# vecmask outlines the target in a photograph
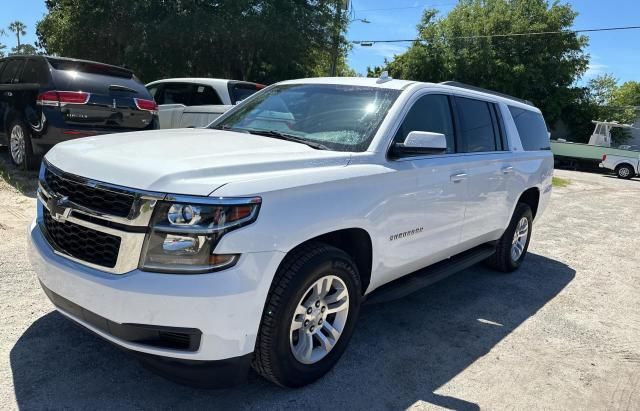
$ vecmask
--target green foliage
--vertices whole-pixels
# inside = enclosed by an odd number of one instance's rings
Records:
[[[33,55],[38,54],[38,51],[36,47],[30,44],[21,44],[21,45],[13,48],[9,54],[10,55]]]
[[[571,180],[566,179],[554,176],[553,178],[552,176],[552,183],[553,187],[558,187],[563,188],[561,187],[566,187],[571,184]]]
[[[130,67],[145,81],[178,76],[198,76],[230,78],[266,82],[318,74],[324,69],[328,70],[328,60],[334,37],[335,0],[135,0],[46,0],[48,14],[38,23],[37,32],[40,44],[47,52],[65,56],[95,60]],[[338,19],[338,32],[343,33],[346,26],[346,19]],[[346,43],[341,35],[339,39],[344,53]]]
[[[21,44],[20,40],[20,36],[25,36],[26,34],[26,30],[27,26],[23,23],[20,21],[15,21],[11,22],[8,27],[9,30],[16,34],[17,40],[17,48],[20,48]]]
[[[476,37],[498,34],[557,31],[570,29],[576,16],[570,5],[556,2],[550,5],[547,0],[461,0],[453,10],[443,18],[439,18],[436,10],[426,10],[418,27],[420,41],[415,43],[404,53],[396,57],[384,67],[393,77],[435,82],[455,80],[491,89],[530,100],[542,109],[549,124],[553,124],[561,115],[563,108],[571,103],[571,86],[586,70],[589,58],[583,51],[588,38],[571,33],[552,35],[491,37]],[[381,68],[369,69],[369,74],[376,74]]]
[[[590,120],[611,121],[616,121],[623,124],[634,124],[638,114],[636,107],[640,106],[640,83],[633,81],[628,81],[619,86],[618,81],[612,74],[604,74],[591,79],[588,83],[586,88],[581,89],[576,95],[574,104],[566,108],[563,114],[563,118],[572,132],[572,140],[578,142],[587,142],[594,128]],[[631,136],[627,129],[612,129],[612,137],[615,142],[622,143]]]

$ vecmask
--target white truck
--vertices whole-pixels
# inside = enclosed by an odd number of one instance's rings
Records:
[[[625,179],[630,179],[640,174],[640,153],[634,152],[635,156],[630,155],[626,156],[607,154],[603,155],[600,167],[611,170],[615,173],[618,178]]]
[[[242,100],[264,87],[264,85],[250,82],[223,79],[207,78],[171,78],[151,82],[145,86],[158,105],[159,125],[161,129],[174,128],[191,128],[207,126],[223,113]]]
[[[516,270],[525,260],[534,222],[546,208],[552,191],[553,158],[542,112],[524,101],[457,83],[435,84],[396,80],[384,75],[380,78],[315,78],[281,82],[256,93],[221,116],[209,128],[153,131],[84,138],[59,144],[46,154],[40,173],[36,219],[30,228],[30,260],[47,296],[62,314],[107,340],[140,356],[145,363],[177,381],[214,387],[242,381],[251,366],[269,380],[288,388],[308,384],[324,375],[341,357],[353,332],[361,305],[396,299],[482,260],[503,273]]]

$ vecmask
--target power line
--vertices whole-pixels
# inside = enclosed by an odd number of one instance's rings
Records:
[[[441,7],[455,5],[458,3],[446,3],[444,4],[426,4],[415,6],[396,7],[382,8],[363,9],[359,9],[355,10],[359,13],[364,12],[391,11],[396,10],[402,10],[422,8],[431,7]]]
[[[593,32],[616,31],[640,29],[640,26],[623,26],[621,27],[614,27],[598,28],[574,30],[553,31],[539,32],[510,33],[482,35],[462,36],[446,37],[449,39],[465,39],[484,38],[507,37],[537,36],[544,35],[571,34]],[[377,43],[388,43],[411,42],[420,42],[426,39],[407,39],[385,40],[355,40],[351,42],[354,44],[362,44],[371,45]]]

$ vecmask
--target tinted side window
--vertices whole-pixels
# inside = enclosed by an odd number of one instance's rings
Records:
[[[213,88],[209,86],[199,85],[195,85],[190,105],[194,106],[207,105],[221,105],[222,103],[221,99]]]
[[[545,121],[541,114],[536,112],[515,107],[509,106],[509,109],[516,125],[524,150],[528,151],[545,150],[550,150],[550,143],[549,136]]]
[[[422,131],[440,133],[445,134],[447,141],[447,153],[451,153],[455,152],[454,131],[448,95],[432,95],[425,95],[416,101],[409,111],[397,133],[394,139],[394,143],[402,143],[410,131]]]
[[[26,64],[21,76],[21,83],[38,83],[42,85],[48,84],[49,71],[48,66],[43,60],[39,59],[29,59]]]
[[[459,118],[460,130],[459,134],[460,138],[458,152],[478,152],[497,151],[496,143],[498,139],[496,130],[494,128],[494,123],[492,114],[489,103],[479,100],[457,97],[455,99]]]
[[[157,100],[158,85],[153,85],[155,86],[148,87],[147,89],[152,97]]]
[[[182,104],[188,107],[191,103],[191,97],[193,90],[193,85],[189,84],[181,83],[163,83],[162,93],[157,96],[157,104]]]
[[[5,67],[0,76],[0,84],[8,84],[13,83],[20,71],[24,63],[24,59],[14,59],[8,61]]]
[[[259,90],[260,88],[259,86],[252,84],[236,84],[230,87],[231,91],[230,96],[231,94],[232,103],[235,104],[247,98]]]
[[[4,60],[0,60],[0,77],[1,75],[1,74],[5,65],[6,61]]]

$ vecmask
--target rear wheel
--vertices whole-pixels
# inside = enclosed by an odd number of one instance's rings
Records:
[[[311,383],[327,373],[337,362],[346,348],[352,334],[360,308],[361,286],[356,266],[348,255],[341,250],[321,243],[313,243],[301,247],[286,258],[277,273],[267,299],[256,345],[254,367],[262,376],[282,386],[297,387]]]
[[[533,217],[531,209],[528,204],[518,203],[515,210],[509,225],[498,242],[496,248],[496,253],[487,260],[488,265],[499,271],[506,272],[511,272],[517,269],[526,256],[531,236]]]
[[[30,132],[23,122],[19,120],[14,120],[9,127],[9,152],[12,162],[18,167],[26,170],[35,168],[36,161],[31,142]]]
[[[616,174],[618,178],[625,179],[631,179],[635,174],[635,170],[629,165],[624,164],[619,166],[616,170]]]

